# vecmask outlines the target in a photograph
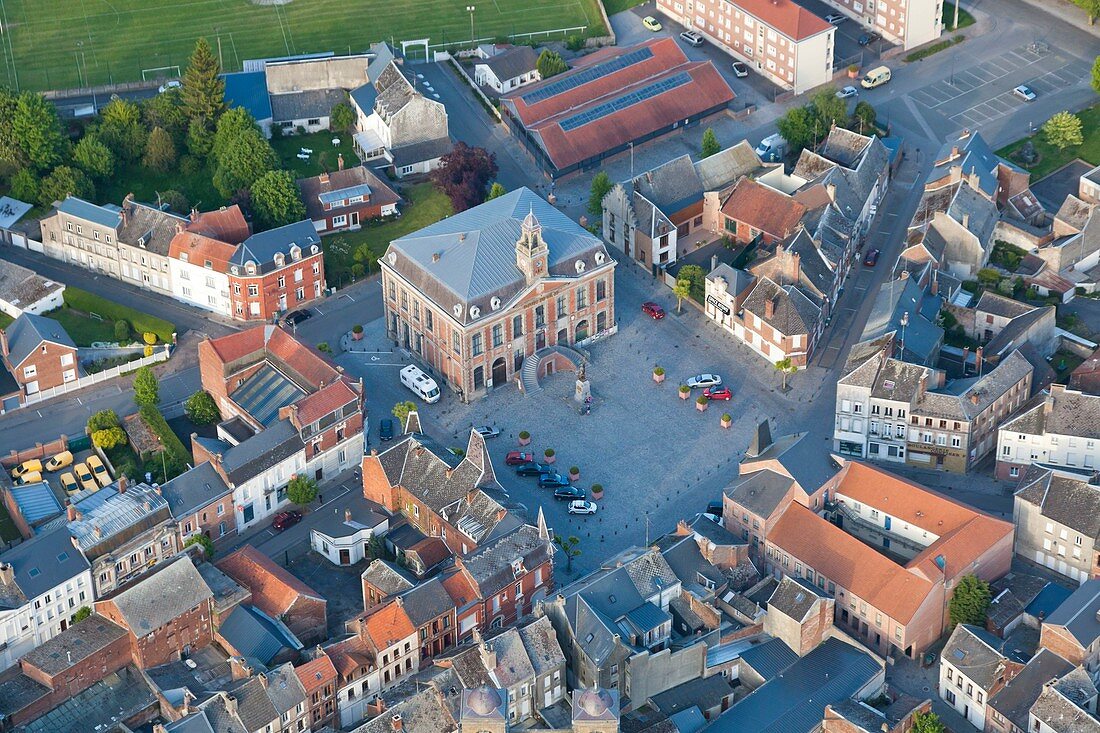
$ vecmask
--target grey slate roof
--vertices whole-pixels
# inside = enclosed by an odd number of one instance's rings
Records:
[[[754,148],[746,139],[734,144],[713,155],[698,161],[694,165],[704,191],[719,191],[733,185],[743,176],[754,176],[774,166],[764,164],[756,153]]]
[[[285,625],[256,608],[239,604],[220,624],[219,633],[237,652],[240,656],[257,659],[264,664],[268,663],[285,648],[297,650],[302,648],[302,644]]]
[[[454,609],[455,605],[438,575],[405,592],[401,596],[403,607],[414,625],[418,627],[423,626]]]
[[[197,568],[203,580],[213,593],[215,614],[220,614],[250,597],[251,592],[224,573],[211,562],[203,562]]]
[[[62,526],[42,533],[0,555],[0,562],[11,564],[14,570],[14,585],[0,584],[0,608],[17,608],[63,584],[91,567],[82,553],[76,549],[66,528]]]
[[[346,101],[347,93],[342,88],[310,90],[270,95],[270,101],[273,121],[276,123],[303,119],[328,117],[336,104]]]
[[[999,219],[997,205],[983,196],[967,185],[961,185],[957,191],[946,212],[949,217],[962,224],[965,217],[969,217],[964,228],[976,237],[980,246],[984,248],[992,247],[992,237],[993,231]]]
[[[712,270],[706,275],[706,279],[712,281],[718,278],[724,279],[726,283],[727,291],[735,295],[741,293],[754,282],[755,278],[752,274],[740,269],[736,269],[725,263],[720,263],[717,267]]]
[[[351,536],[365,529],[377,527],[388,519],[387,513],[381,506],[359,495],[354,495],[342,504],[334,506],[331,511],[327,510],[317,513],[321,515],[311,527],[323,535],[334,538]],[[351,511],[351,522],[347,522],[346,511]]]
[[[59,322],[43,316],[24,312],[5,330],[8,352],[8,362],[16,369],[45,342],[61,345],[76,349],[75,343]]]
[[[923,290],[915,277],[905,277],[884,283],[877,294],[860,341],[876,339],[890,332],[900,333],[903,316],[908,313],[908,323],[905,328],[904,359],[930,365],[936,361],[943,339],[944,331],[934,323],[940,309],[941,299]]]
[[[253,437],[235,446],[231,447],[222,454],[222,465],[232,485],[237,486],[304,449],[304,444],[298,431],[288,419],[278,421]]]
[[[704,579],[717,588],[725,585],[728,581],[722,572],[702,555],[694,534],[670,535],[657,543],[662,549],[663,557],[680,581],[685,589],[702,596],[711,594],[703,584]]]
[[[21,733],[86,733],[99,725],[101,732],[111,731],[115,733],[114,722],[130,719],[149,709],[156,709],[158,701],[153,690],[139,670],[134,665],[128,665],[117,672],[107,675],[83,691],[65,700],[48,712],[18,728]]]
[[[267,725],[275,722],[279,718],[279,713],[270,700],[262,683],[258,677],[250,677],[242,680],[227,691],[236,698],[237,717],[247,731],[263,731]]]
[[[1060,733],[1097,733],[1100,729],[1100,721],[1075,704],[1054,688],[1047,686],[1043,691],[1030,710],[1031,715],[1041,721],[1048,727]]]
[[[119,242],[163,256],[167,256],[170,243],[176,234],[178,225],[190,223],[187,218],[178,216],[149,205],[131,201],[124,204],[125,215],[117,235]]]
[[[230,493],[230,489],[210,462],[205,462],[183,473],[161,486],[161,491],[174,517],[181,518],[214,501]]]
[[[1097,617],[1097,613],[1100,609],[1100,580],[1090,579],[1081,584],[1079,588],[1051,614],[1044,621],[1051,626],[1064,626],[1069,632],[1083,647],[1088,648],[1100,635],[1100,621]]]
[[[812,584],[804,579],[785,576],[768,601],[768,610],[774,609],[799,622],[803,621],[818,601],[828,598]]]
[[[566,660],[548,616],[543,616],[519,628],[518,632],[536,675],[542,675],[560,668],[564,667]]]
[[[773,638],[763,643],[752,647],[744,651],[741,655],[742,661],[754,670],[767,682],[774,678],[797,661],[798,657],[785,642],[778,638]]]
[[[1016,348],[1022,348],[1030,343],[1028,340],[1018,341],[1026,335],[1031,327],[1043,320],[1048,320],[1052,326],[1055,322],[1055,306],[1049,305],[1044,307],[1036,308],[1014,318],[985,345],[984,353],[991,359],[999,357],[1007,351]]]
[[[740,476],[732,481],[723,491],[726,496],[755,514],[767,518],[775,512],[783,498],[795,482],[793,478],[768,468]]]
[[[1090,439],[1100,438],[1100,396],[1087,394],[1075,391],[1054,388],[1044,395],[1039,395],[1024,406],[1019,413],[1001,427],[1006,431],[1034,435],[1050,434]],[[1049,414],[1045,409],[1048,404],[1050,408]]]
[[[1022,730],[1029,730],[1028,712],[1042,691],[1044,684],[1069,672],[1074,667],[1071,663],[1047,649],[1041,649],[1008,684],[989,699],[989,706]]]
[[[704,192],[703,183],[689,155],[685,154],[641,174],[630,181],[634,192],[641,195],[666,215],[670,216],[701,200]],[[650,217],[638,215],[640,224]]]
[[[290,263],[292,245],[296,245],[301,249],[303,258],[309,256],[311,247],[315,245],[320,248],[321,240],[312,222],[307,219],[251,235],[238,247],[230,261],[231,265],[243,266],[250,261],[255,263],[259,273],[265,273],[276,269],[274,262],[275,253],[282,254]]]
[[[354,729],[352,733],[394,733],[392,719],[394,715],[400,715],[402,731],[428,731],[432,733],[451,733],[457,730],[456,716],[452,714],[439,690],[432,686],[428,686],[387,709],[385,713]]]
[[[952,166],[960,166],[964,176],[968,176],[973,172],[978,174],[981,188],[990,198],[997,194],[998,182],[996,172],[998,166],[1003,165],[1016,170],[1021,169],[997,156],[979,133],[971,132],[966,137],[961,134],[958,139],[945,141],[936,157],[936,164],[926,179],[927,183],[937,181],[947,176]],[[958,147],[959,156],[953,158],[952,149]]]
[[[530,571],[552,558],[553,550],[550,540],[541,536],[538,528],[531,525],[523,525],[522,527],[491,544],[480,548],[465,559],[464,564],[468,572],[477,584],[484,597],[490,597],[516,580],[512,567],[513,560],[521,560],[524,568]]]
[[[58,210],[75,218],[83,219],[116,230],[121,223],[121,214],[117,207],[100,206],[73,196],[69,196],[57,205]]]
[[[524,187],[450,217],[393,241],[382,261],[383,266],[393,269],[451,316],[456,306],[462,308],[456,318],[464,325],[476,320],[468,307],[478,306],[481,318],[492,317],[491,297],[499,297],[503,307],[525,289],[524,277],[516,264],[516,245],[522,235],[521,222],[531,214],[541,229],[541,237],[548,249],[548,276],[578,278],[575,262],[583,262],[586,270],[597,269],[596,255],[606,263],[611,262],[603,243],[531,190]]]
[[[709,709],[720,706],[723,700],[733,695],[734,691],[727,679],[721,675],[715,675],[708,678],[697,678],[671,688],[651,698],[653,705],[666,714],[671,715],[694,706]]]
[[[405,166],[415,165],[440,158],[450,152],[453,147],[450,137],[440,136],[440,137],[392,147],[390,151],[394,167],[399,169]]]
[[[766,277],[759,280],[743,304],[744,310],[755,315],[781,333],[787,336],[812,333],[816,320],[820,317],[820,308],[794,286],[782,287]],[[765,303],[770,300],[774,302],[774,311],[771,317],[765,316]]]
[[[1001,642],[982,628],[966,624],[959,624],[953,632],[942,652],[942,659],[950,664],[984,690],[988,691],[998,679],[1004,675],[1005,657],[998,651]]]
[[[51,676],[67,670],[96,654],[100,653],[110,645],[118,640],[127,636],[126,630],[100,615],[94,613],[87,618],[28,652],[22,659]]]
[[[114,603],[126,624],[136,637],[141,638],[150,634],[184,613],[212,598],[212,593],[188,556],[181,555],[142,577],[108,597]]]
[[[416,581],[401,568],[392,562],[382,559],[376,559],[371,562],[363,572],[361,578],[369,583],[387,596],[403,592],[412,588]]]
[[[41,277],[32,270],[5,260],[0,260],[0,299],[21,308],[29,307],[65,287],[63,284]]]
[[[982,294],[974,308],[978,313],[986,313],[1011,319],[1037,309],[1036,307],[998,294],[987,289]]]
[[[538,54],[533,47],[520,45],[505,50],[487,59],[479,59],[476,65],[484,65],[490,68],[496,77],[503,82],[523,75],[535,70]]]
[[[937,416],[950,419],[971,420],[987,408],[1013,386],[1032,372],[1033,366],[1016,350],[998,364],[995,368],[979,378],[958,380],[941,390],[927,392],[915,410],[919,409],[922,415]]]
[[[1017,498],[1040,508],[1041,515],[1061,525],[1069,527],[1092,539],[1100,538],[1100,487],[1083,480],[1057,474],[1052,470],[1033,465],[1028,467],[1015,494]]]

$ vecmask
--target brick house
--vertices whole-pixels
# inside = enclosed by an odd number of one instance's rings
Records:
[[[313,177],[298,179],[297,184],[306,208],[307,215],[319,233],[358,229],[365,223],[375,219],[395,215],[400,196],[381,179],[364,165],[344,169],[342,154],[339,158],[339,170],[331,173],[325,172]]]
[[[96,602],[95,611],[128,631],[133,662],[142,670],[179,659],[191,650],[209,645],[213,639],[213,594],[187,555],[180,555],[176,559],[157,568],[135,582]]]
[[[1100,625],[1097,621],[1100,613],[1100,580],[1091,579],[1084,582],[1076,591],[1045,619],[1040,628],[1040,647],[1051,651],[1075,665],[1083,665],[1092,676],[1100,669]]]
[[[337,726],[338,709],[336,696],[338,688],[338,674],[331,658],[319,648],[315,658],[293,669],[306,692],[306,700],[309,712],[308,719],[310,726],[314,731],[324,726]]]
[[[722,204],[721,217],[723,231],[739,244],[747,244],[760,237],[761,243],[768,244],[783,240],[795,233],[799,223],[808,210],[805,205],[770,187],[757,182],[747,177],[742,177]]]
[[[0,345],[5,366],[15,379],[22,391],[22,398],[75,381],[79,378],[79,365],[77,357],[77,347],[60,323],[49,318],[29,313],[24,313],[0,333]]]
[[[416,579],[408,574],[402,567],[384,559],[374,559],[363,572],[361,576],[364,609],[368,610],[392,596],[398,595],[413,588],[416,583]]]
[[[327,638],[327,603],[326,599],[251,545],[246,545],[215,563],[220,570],[252,593],[252,604],[270,616],[280,619],[304,644],[315,643]]]
[[[167,501],[178,526],[181,546],[193,536],[202,535],[212,540],[216,544],[236,535],[232,490],[210,462],[204,462],[178,476],[159,488]]]
[[[739,477],[730,482],[723,490],[722,498],[724,525],[729,532],[747,542],[754,557],[759,557],[763,550],[765,539],[788,505],[795,502],[817,510],[821,507],[822,492],[819,488],[811,494],[797,481],[778,460],[741,463]]]
[[[821,329],[821,308],[794,285],[781,286],[765,276],[758,280],[742,304],[742,311],[735,317],[733,325],[734,334],[752,349],[772,363],[789,357],[793,366],[804,367],[808,364]]]
[[[437,576],[407,591],[400,596],[407,614],[417,629],[421,663],[426,664],[429,659],[455,645],[457,641],[455,612],[456,607],[440,577]]]
[[[270,321],[280,313],[302,307],[307,303],[322,296],[326,286],[320,238],[311,221],[302,221],[254,234],[239,245],[229,263],[229,284],[234,318],[241,320]]]
[[[487,629],[484,612],[485,605],[471,576],[462,567],[458,567],[452,572],[447,572],[443,577],[442,582],[455,607],[455,625],[458,643],[465,643],[471,640],[475,629]]]
[[[417,629],[404,607],[404,602],[400,596],[368,611],[348,624],[349,629],[368,642],[374,653],[374,663],[379,672],[379,690],[390,689],[403,679],[419,671],[419,650]]]

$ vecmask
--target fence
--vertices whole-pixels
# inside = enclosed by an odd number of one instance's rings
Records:
[[[170,345],[165,344],[162,349],[149,356],[117,366],[78,379],[28,396],[23,401],[22,406],[26,406],[112,379],[145,366],[165,361],[169,358],[171,349]]]
[[[474,81],[466,72],[458,61],[448,53],[448,59],[457,71],[460,76],[480,99],[487,110],[496,118],[498,122],[502,122],[501,114],[493,102],[485,95]]]
[[[65,435],[61,435],[58,439],[45,443],[37,443],[34,447],[21,450],[22,451],[11,450],[8,455],[0,459],[0,464],[7,468],[11,468],[25,461],[35,459],[41,460],[67,450],[76,450]]]
[[[69,97],[85,97],[93,95],[105,95],[105,101],[109,101],[110,95],[118,93],[159,88],[160,81],[152,80],[153,81],[131,82],[100,85],[89,87],[47,91],[42,93],[44,98],[57,102],[62,102]]]

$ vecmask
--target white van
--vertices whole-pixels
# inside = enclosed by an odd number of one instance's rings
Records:
[[[427,403],[436,403],[440,398],[440,389],[434,380],[414,365],[408,365],[400,371],[401,383]]]
[[[891,78],[891,70],[885,66],[880,66],[871,70],[865,75],[861,81],[861,86],[867,89],[872,89],[887,83]]]

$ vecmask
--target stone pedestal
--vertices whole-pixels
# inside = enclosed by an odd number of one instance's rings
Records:
[[[590,381],[583,377],[577,379],[575,389],[574,400],[579,404],[584,404],[591,395],[591,385]]]

